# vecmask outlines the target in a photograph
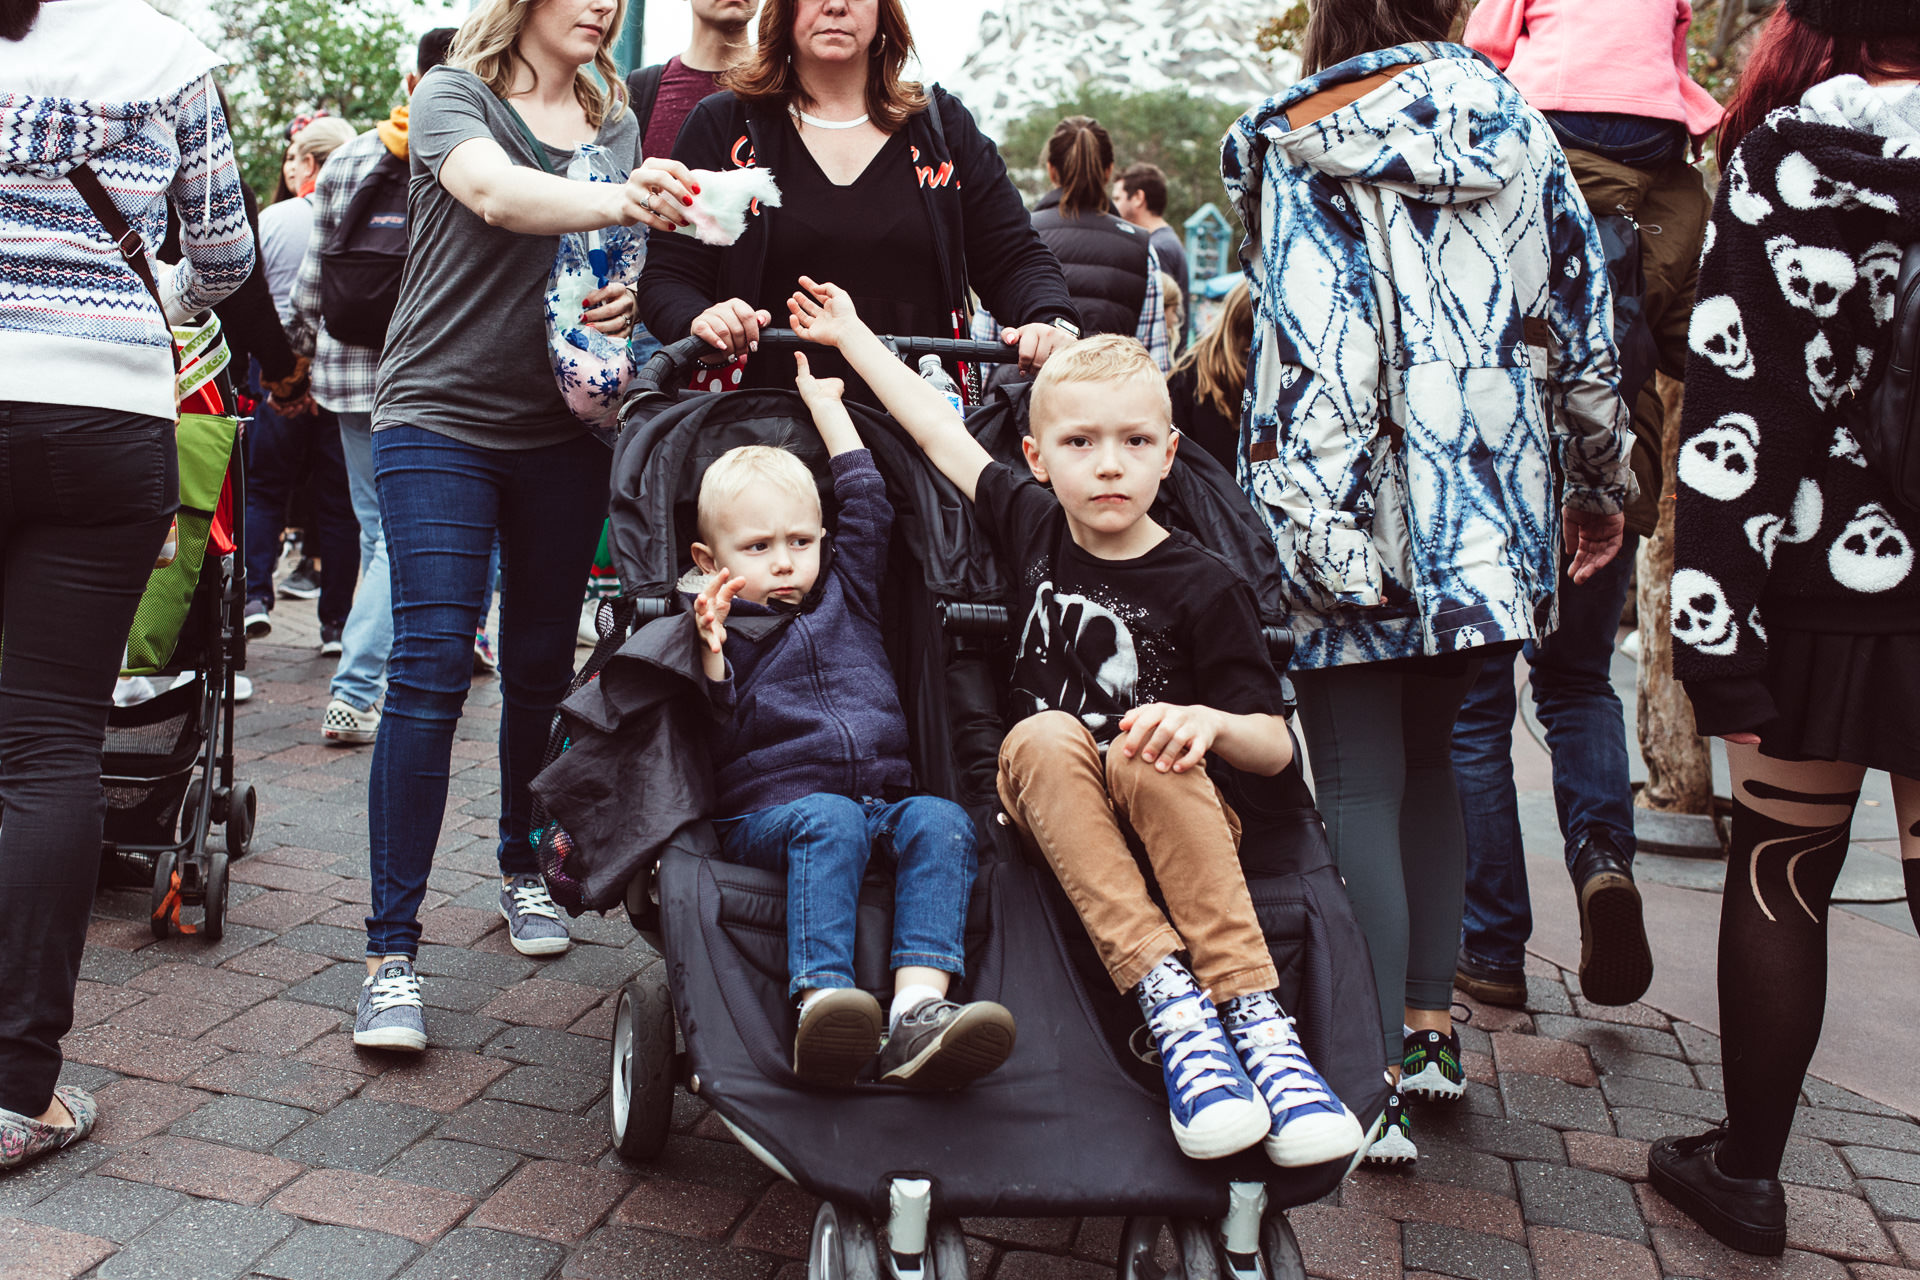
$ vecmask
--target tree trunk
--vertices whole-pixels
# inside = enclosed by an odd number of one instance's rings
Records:
[[[1640,807],[1668,813],[1710,814],[1712,802],[1711,759],[1707,741],[1696,733],[1690,703],[1672,673],[1670,621],[1670,585],[1674,570],[1674,496],[1671,477],[1676,473],[1683,384],[1659,374],[1656,385],[1664,409],[1662,474],[1669,479],[1660,499],[1657,528],[1639,548],[1637,568],[1641,654],[1637,681],[1639,746],[1650,776],[1635,800]]]

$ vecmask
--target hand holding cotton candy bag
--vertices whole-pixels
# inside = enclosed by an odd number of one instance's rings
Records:
[[[615,282],[634,287],[645,263],[646,229],[615,226],[606,229],[562,235],[545,299],[550,354],[555,377],[570,410],[598,437],[610,444],[618,433],[618,406],[635,371],[629,341],[611,337],[580,321],[586,295]],[[743,232],[752,203],[778,207],[782,198],[770,170],[749,168],[729,171],[696,171],[693,175],[694,201],[686,211],[693,233],[704,243],[721,246],[733,245]],[[568,166],[567,176],[574,180],[624,182],[604,148],[584,143]]]

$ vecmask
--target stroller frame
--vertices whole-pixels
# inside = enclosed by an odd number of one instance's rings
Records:
[[[610,1053],[610,1128],[619,1155],[634,1161],[652,1160],[666,1144],[676,1084],[699,1097],[705,1087],[696,1064],[676,1033],[676,985],[690,976],[687,958],[675,957],[667,935],[667,899],[687,903],[689,873],[666,865],[680,855],[671,849],[664,863],[633,878],[625,903],[635,927],[663,956],[622,987],[617,1004]],[[1243,1280],[1289,1280],[1306,1275],[1298,1243],[1267,1183],[1247,1177],[1250,1161],[1220,1163],[1219,1216],[1199,1217],[1134,1212],[1125,1219],[1118,1271],[1127,1280],[1227,1277]],[[965,1239],[953,1214],[935,1216],[935,1178],[905,1172],[884,1177],[884,1213],[869,1195],[865,1204],[828,1196],[817,1211],[809,1246],[808,1277],[856,1280],[959,1280],[969,1274]],[[630,597],[603,603],[599,618],[600,641],[581,678],[594,674],[634,628],[677,611],[672,600]],[[949,601],[937,607],[939,630],[959,652],[1008,630],[1004,606]],[[642,372],[626,408],[650,396],[655,407],[706,344],[690,338],[655,355]],[[911,366],[923,354],[979,363],[1005,362],[1012,355],[1004,346],[943,339],[884,339]],[[718,1118],[747,1149],[782,1178],[800,1182],[780,1153],[743,1126],[712,1098]],[[774,348],[804,346],[794,333],[763,331],[761,344]],[[1270,626],[1268,636],[1283,671],[1291,636]],[[1357,1151],[1350,1162],[1318,1179],[1333,1186],[1361,1159]],[[1162,1265],[1168,1233],[1176,1260],[1171,1270]],[[1310,1200],[1327,1189],[1316,1185]]]
[[[122,866],[151,884],[149,924],[155,938],[164,939],[176,931],[217,942],[223,938],[228,894],[228,865],[249,852],[259,804],[254,786],[234,780],[234,676],[245,667],[244,603],[245,599],[245,488],[242,431],[236,431],[227,472],[236,551],[215,557],[208,549],[181,634],[198,636],[200,645],[183,663],[181,645],[157,675],[168,676],[193,668],[200,677],[175,700],[171,688],[148,701],[112,711],[102,777],[103,788],[160,790],[187,778],[179,809],[179,839],[168,842],[103,841],[103,862]],[[190,692],[203,739],[192,757],[158,773],[141,772],[138,762],[152,756],[112,751],[113,731],[157,723],[179,714]],[[180,921],[182,907],[201,905],[204,917],[198,926]],[[225,849],[208,847],[213,823],[225,824]]]

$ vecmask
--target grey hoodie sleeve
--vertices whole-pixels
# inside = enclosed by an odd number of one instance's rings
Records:
[[[1619,371],[1612,331],[1612,300],[1604,249],[1585,203],[1573,181],[1564,155],[1555,148],[1552,170],[1544,186],[1552,267],[1548,318],[1558,350],[1548,384],[1566,481],[1563,502],[1574,509],[1605,515],[1622,513],[1639,490],[1630,466],[1631,428],[1629,409],[1618,390]]]

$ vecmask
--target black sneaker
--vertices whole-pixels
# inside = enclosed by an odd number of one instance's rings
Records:
[[[1648,1158],[1649,1184],[1721,1242],[1733,1249],[1761,1256],[1780,1256],[1786,1244],[1786,1216],[1783,1186],[1774,1178],[1733,1178],[1720,1171],[1716,1151],[1729,1132],[1723,1125],[1698,1136],[1661,1139],[1652,1145]]]
[[[343,651],[343,626],[339,624],[322,623],[320,629],[320,640],[319,651],[322,656],[339,656]]]
[[[879,1066],[881,1080],[925,1090],[956,1090],[993,1071],[1007,1059],[1015,1044],[1015,1025],[1011,1012],[996,1002],[978,1001],[963,1005],[941,998],[928,998],[900,1017],[881,1052]]]
[[[879,1048],[885,1016],[876,998],[859,988],[838,988],[822,993],[804,1008],[797,1024],[793,1063],[795,1073],[809,1083],[837,1087],[851,1086]]]
[[[1463,949],[1457,954],[1454,984],[1457,989],[1482,1004],[1523,1009],[1527,996],[1527,988],[1523,970],[1498,968],[1480,962],[1472,957]]]
[[[1367,1164],[1398,1165],[1414,1162],[1418,1157],[1417,1149],[1411,1137],[1410,1115],[1401,1093],[1390,1092],[1380,1124],[1379,1135],[1367,1149],[1363,1159]]]
[[[1593,832],[1583,842],[1570,869],[1578,898],[1582,944],[1579,974],[1582,995],[1597,1005],[1625,1006],[1643,997],[1651,982],[1653,963],[1644,928],[1640,895],[1632,878],[1631,857],[1621,851],[1606,832]]]
[[[272,626],[269,606],[266,602],[256,599],[247,601],[244,607],[243,618],[245,637],[250,640],[263,640],[272,633]]]
[[[1440,1101],[1457,1100],[1465,1090],[1461,1046],[1457,1031],[1450,1031],[1444,1035],[1437,1031],[1415,1032],[1404,1037],[1402,1071],[1398,1092],[1408,1096]]]
[[[316,599],[321,593],[322,588],[312,563],[311,559],[303,559],[292,573],[282,580],[278,588],[279,595],[283,598],[306,600]]]

